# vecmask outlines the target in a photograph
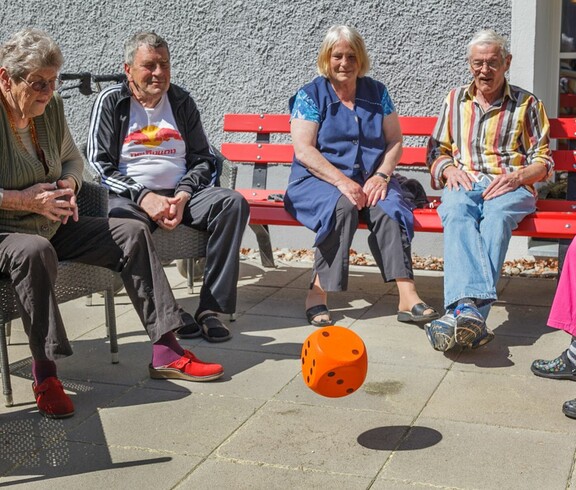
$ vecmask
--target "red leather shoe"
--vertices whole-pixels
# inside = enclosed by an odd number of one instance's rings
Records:
[[[65,393],[61,382],[55,377],[49,377],[37,386],[33,383],[33,390],[38,408],[40,413],[46,417],[55,419],[71,417],[74,413],[74,406],[72,401],[69,396]]]
[[[165,366],[154,367],[150,363],[149,368],[150,377],[154,379],[178,379],[201,382],[214,380],[220,378],[224,373],[223,367],[219,364],[205,362],[200,360],[190,351],[184,349],[184,355],[179,359]]]

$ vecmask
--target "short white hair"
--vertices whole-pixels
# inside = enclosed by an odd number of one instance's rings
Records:
[[[508,43],[506,38],[500,35],[491,29],[485,29],[477,32],[471,39],[467,46],[467,57],[470,58],[472,47],[480,45],[494,45],[498,46],[502,59],[504,59],[510,54],[507,45]]]

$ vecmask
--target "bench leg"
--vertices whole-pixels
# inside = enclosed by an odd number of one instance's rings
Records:
[[[106,324],[110,343],[111,361],[114,365],[119,362],[118,349],[117,333],[115,311],[114,292],[109,289],[104,292],[105,308]]]
[[[270,237],[269,230],[267,225],[250,225],[251,229],[253,230],[256,235],[257,241],[258,242],[262,265],[265,267],[275,267],[274,257],[273,255]]]
[[[5,399],[5,406],[9,407],[13,405],[13,400],[11,383],[7,348],[6,337],[6,324],[3,318],[0,318],[0,365],[3,388],[3,392]]]

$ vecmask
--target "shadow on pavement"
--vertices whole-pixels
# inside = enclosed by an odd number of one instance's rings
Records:
[[[76,414],[69,419],[46,419],[38,413],[35,403],[28,397],[22,401],[22,388],[16,392],[15,406],[23,409],[0,414],[0,476],[10,478],[10,482],[0,480],[0,487],[18,484],[23,484],[114,469],[172,462],[173,457],[151,457],[120,462],[113,462],[108,445],[92,441],[105,441],[106,437],[100,418],[100,411],[111,406],[115,408],[122,407],[123,395],[140,383],[139,377],[147,374],[146,366],[148,357],[141,356],[144,342],[127,343],[120,346],[120,355],[126,365],[111,365],[109,358],[108,347],[103,339],[77,340],[72,343],[76,354],[67,359],[68,365],[59,371],[60,379],[75,404]],[[18,383],[17,376],[31,382],[31,358],[26,358],[11,364],[11,372],[14,384]],[[156,396],[145,403],[158,403],[180,399],[192,394],[188,389],[173,390],[155,390]],[[79,440],[71,433],[90,418],[90,441]],[[143,369],[134,369],[127,361],[136,357],[144,364]],[[88,373],[88,367],[92,368],[92,378]]]
[[[407,451],[418,450],[428,448],[437,444],[442,440],[442,434],[436,430],[427,427],[411,426],[389,426],[375,428],[360,434],[357,439],[358,443],[362,446],[369,449],[384,451]]]

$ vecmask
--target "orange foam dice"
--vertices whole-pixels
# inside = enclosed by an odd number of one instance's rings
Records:
[[[330,326],[317,330],[308,336],[303,345],[301,357],[302,365],[302,375],[307,386],[320,395],[333,398],[346,396],[358,390],[366,378],[368,363],[366,348],[361,338],[354,332],[346,328],[338,326]]]

